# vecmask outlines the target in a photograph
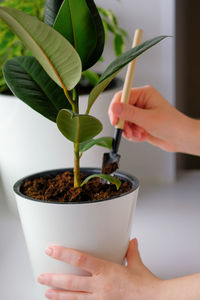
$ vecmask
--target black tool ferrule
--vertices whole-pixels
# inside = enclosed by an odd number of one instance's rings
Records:
[[[114,134],[112,146],[112,151],[113,153],[117,153],[119,148],[120,143],[123,130],[118,128],[116,128],[114,132]]]

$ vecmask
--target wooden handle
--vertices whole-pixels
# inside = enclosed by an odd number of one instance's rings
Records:
[[[132,86],[133,82],[135,69],[137,60],[137,58],[136,58],[131,62],[129,63],[126,75],[122,93],[121,102],[122,103],[128,103]],[[133,48],[140,44],[142,39],[142,35],[143,33],[141,29],[137,29],[135,32],[133,42],[132,48]],[[124,120],[119,120],[118,124],[114,127],[121,129],[123,129],[124,125]]]

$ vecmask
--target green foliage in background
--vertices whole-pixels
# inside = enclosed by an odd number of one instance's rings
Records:
[[[29,55],[30,53],[24,46],[23,44],[17,37],[8,27],[1,19],[0,21],[0,93],[7,91],[8,88],[5,82],[2,72],[2,67],[5,62],[11,58],[20,56],[25,55]],[[44,18],[44,6],[45,0],[6,0],[1,2],[1,6],[9,7],[21,10],[30,15],[35,16],[42,21]]]
[[[113,36],[113,46],[114,52],[116,57],[121,55],[124,52],[125,48],[125,39],[128,39],[128,35],[126,31],[122,28],[119,26],[116,15],[109,9],[105,9],[101,7],[98,7],[98,9],[102,18],[102,20],[104,27],[105,35],[105,40],[110,32]]]

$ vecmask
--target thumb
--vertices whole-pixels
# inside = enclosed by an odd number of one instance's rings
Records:
[[[111,106],[111,111],[117,116],[121,119],[131,122],[144,128],[145,130],[146,126],[148,129],[148,124],[150,121],[150,111],[146,109],[140,108],[129,104],[121,103],[113,103],[112,108]]]
[[[138,250],[138,242],[136,238],[132,240],[131,240],[129,244],[129,248],[128,249],[126,259],[127,257],[127,262],[129,267],[136,267],[134,266],[143,264]]]

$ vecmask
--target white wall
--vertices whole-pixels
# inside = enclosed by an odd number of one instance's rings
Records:
[[[117,15],[120,26],[124,28],[128,31],[130,38],[127,46],[130,47],[135,28],[142,28],[144,32],[143,41],[158,35],[175,35],[174,17],[175,13],[175,0],[169,0],[97,0],[96,4],[105,8],[110,8]],[[170,37],[165,40],[141,56],[138,60],[136,71],[134,86],[150,84],[159,90],[164,97],[173,104],[175,103],[174,94],[175,96],[175,82],[174,41],[175,37]],[[169,182],[175,179],[175,159],[174,154],[166,153],[165,152],[145,143],[140,144],[132,143],[123,140],[120,150],[122,155],[121,162],[121,169],[133,173],[141,179],[147,181],[165,181]],[[95,67],[102,71],[113,58],[113,52],[110,39],[106,52],[104,63]],[[123,78],[125,70],[120,73]]]

